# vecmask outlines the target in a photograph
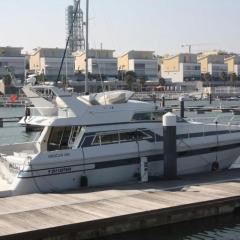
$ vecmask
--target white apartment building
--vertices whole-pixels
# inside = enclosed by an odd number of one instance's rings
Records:
[[[213,53],[207,54],[208,53],[198,56],[198,62],[200,63],[201,67],[201,73],[206,74],[204,73],[208,73],[211,74],[212,78],[212,80],[219,80],[220,77],[223,72],[227,74],[228,72],[228,67],[225,63],[224,61],[225,55],[216,53],[215,54]]]
[[[174,56],[165,58],[162,65],[161,66],[161,75],[162,77],[175,83],[179,82],[180,83],[188,81],[196,81],[200,80],[201,77],[200,64],[197,63],[197,55],[195,54],[179,54]]]
[[[30,65],[30,70],[31,70],[38,74],[44,74],[48,81],[55,81],[58,75],[62,59],[64,53],[64,49],[54,48],[39,48],[34,51],[34,52],[30,57],[29,61]],[[61,78],[65,78],[70,79],[73,77],[74,73],[74,59],[72,56],[66,55],[66,56],[63,63],[61,74]]]
[[[96,77],[102,75],[100,76],[113,77],[117,77],[118,73],[117,64],[117,59],[113,56],[114,50],[98,49],[90,49],[88,55],[88,69],[89,73]],[[75,58],[75,69],[76,71],[80,71],[85,74],[85,63],[86,55],[84,52],[80,53],[77,52],[74,54]]]
[[[23,81],[25,76],[25,70],[26,60],[25,55],[21,54],[21,51],[24,49],[20,47],[0,47],[0,78],[4,75],[9,74],[10,71],[17,79],[21,79],[21,81]]]
[[[121,71],[127,72],[128,71],[132,71],[136,73],[137,77],[141,77],[143,76],[147,78],[149,80],[156,80],[158,77],[158,62],[157,58],[155,58],[153,54],[155,52],[151,51],[134,51],[132,50],[118,58],[118,69]]]
[[[209,63],[208,66],[208,71],[212,77],[217,78],[221,77],[220,76],[223,72],[226,73],[228,72],[228,69],[226,64],[219,64],[213,63]]]
[[[225,59],[225,64],[226,64],[228,68],[228,72],[229,74],[234,73],[239,77],[240,77],[240,56],[238,55],[233,55],[233,56],[226,58]]]

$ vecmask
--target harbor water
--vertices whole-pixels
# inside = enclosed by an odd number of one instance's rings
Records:
[[[215,217],[198,220],[162,227],[153,228],[144,230],[116,235],[98,239],[99,240],[240,240],[240,213],[235,214],[222,216],[220,217]]]
[[[134,232],[103,238],[101,239],[112,240],[124,240],[128,239],[135,240],[135,239],[142,240],[156,240],[160,239],[167,240],[236,240],[240,239],[240,212],[232,215],[211,218],[173,225],[166,227],[161,227]],[[4,123],[4,128],[0,128],[0,145],[5,144],[17,143],[33,141],[37,136],[38,133],[26,133],[25,128],[16,123]],[[24,115],[24,108],[0,108],[0,118],[7,117],[18,117]],[[201,115],[191,112],[186,112],[186,117],[194,118],[209,119],[213,122],[219,115],[219,113],[206,113]],[[227,107],[232,106],[240,106],[240,101],[226,101],[224,102],[214,101],[213,106]],[[187,101],[184,106],[208,106],[208,101],[199,101],[193,102]],[[220,118],[226,121],[230,121],[233,115],[230,113],[221,113]],[[180,104],[176,101],[167,101],[167,107]],[[239,119],[240,124],[240,116],[236,116],[236,121]],[[240,166],[237,162],[235,166]]]

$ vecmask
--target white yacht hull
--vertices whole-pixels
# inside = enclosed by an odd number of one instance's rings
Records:
[[[139,157],[135,156],[128,159],[120,159],[119,156],[117,158],[105,161],[89,160],[87,162],[82,159],[78,161],[52,164],[45,165],[44,168],[39,165],[38,167],[30,168],[24,172],[20,173],[17,178],[12,194],[16,195],[37,192],[59,192],[74,189],[81,189],[81,177],[86,175],[89,188],[90,187],[99,186],[105,186],[134,181],[138,181],[140,165]],[[211,172],[213,162],[217,161],[219,164],[219,170],[229,168],[231,165],[237,158],[240,154],[240,146],[231,149],[203,154],[185,157],[179,157],[177,161],[178,169],[178,175],[181,175],[204,172]],[[154,161],[149,161],[148,166],[148,172],[149,176],[156,176],[160,177],[163,176],[163,162],[162,154],[159,154],[159,159],[154,159]],[[149,157],[149,159],[153,158],[153,155]],[[116,166],[113,166],[115,161]]]

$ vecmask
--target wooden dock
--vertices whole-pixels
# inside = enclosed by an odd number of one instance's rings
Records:
[[[230,213],[240,208],[240,168],[227,171],[182,177],[177,180],[160,180],[149,183],[130,184],[126,186],[117,186],[106,188],[85,189],[84,191],[72,192],[59,194],[34,194],[30,195],[5,198],[0,199],[0,239],[8,240],[17,239],[61,240],[80,239],[89,239],[113,234],[169,224],[196,219],[212,216]]]
[[[211,112],[226,113],[232,113],[236,115],[240,112],[240,111],[239,107],[226,107],[222,108],[216,107],[209,107],[193,106],[188,106],[190,107],[185,107],[184,110],[186,112],[196,112],[198,114],[202,114],[207,112]],[[180,107],[172,107],[172,110],[173,112],[180,111]]]

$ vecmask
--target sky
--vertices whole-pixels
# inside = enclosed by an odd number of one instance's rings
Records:
[[[103,48],[116,50],[117,55],[132,50],[153,50],[157,55],[172,54],[188,51],[181,45],[188,44],[194,44],[191,51],[195,52],[207,50],[220,49],[228,51],[232,51],[240,53],[240,35],[239,24],[240,0],[90,0],[90,11],[89,15],[90,21],[90,48],[99,48],[102,42]],[[0,46],[19,46],[30,52],[35,47],[64,47],[66,35],[65,32],[65,8],[72,4],[73,0],[0,0]],[[85,0],[81,0],[81,5],[85,13]]]

